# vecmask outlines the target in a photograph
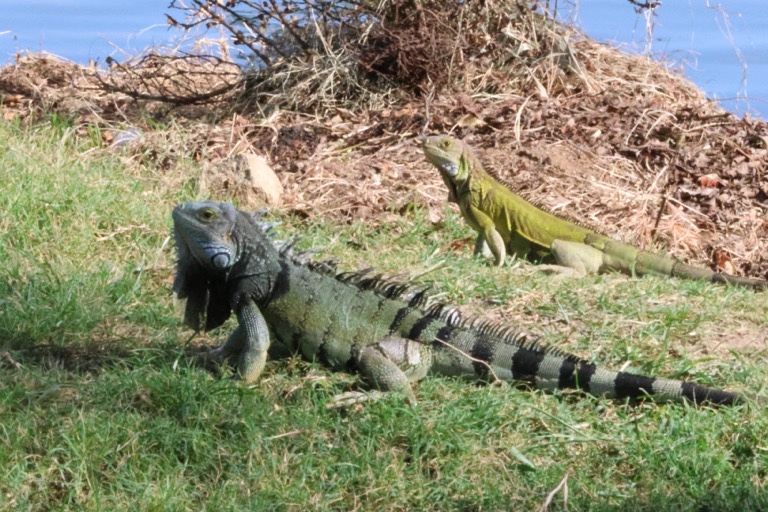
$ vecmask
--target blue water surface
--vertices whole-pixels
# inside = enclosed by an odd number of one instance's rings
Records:
[[[591,37],[600,41],[612,41],[636,53],[650,52],[672,61],[674,67],[681,69],[712,98],[721,99],[723,107],[741,115],[748,113],[768,119],[768,11],[765,0],[674,0],[663,3],[652,20],[653,31],[648,37],[646,17],[625,0],[584,0],[559,3],[561,18],[573,20]],[[47,52],[83,64],[93,61],[103,63],[108,55],[121,60],[150,46],[175,46],[182,36],[181,31],[169,28],[165,13],[181,20],[182,12],[167,8],[171,0],[0,0],[0,65],[12,62],[18,52],[26,50]]]
[[[574,19],[587,35],[599,41],[608,41],[635,53],[645,54],[649,43],[651,55],[670,61],[674,69],[680,69],[712,98],[720,99],[722,107],[741,115],[748,113],[768,119],[768,13],[766,0],[712,0],[666,1],[656,11],[656,16],[649,19],[642,13],[638,13],[629,2],[621,0],[585,0],[577,3],[576,13],[564,10],[564,19]],[[652,29],[649,38],[647,27],[650,22]]]
[[[132,0],[128,1],[104,0],[0,0],[0,65],[12,62],[16,53],[27,50],[35,52],[44,51],[85,65],[91,60],[103,63],[107,55],[120,59],[138,52],[149,46],[171,44],[179,36],[168,30],[165,13],[170,0]]]

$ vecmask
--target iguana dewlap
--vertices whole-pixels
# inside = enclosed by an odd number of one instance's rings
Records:
[[[488,248],[493,255],[496,265],[502,265],[507,254],[536,260],[552,258],[557,264],[573,269],[579,273],[594,273],[613,270],[632,275],[653,274],[735,284],[758,289],[768,289],[768,281],[735,276],[685,264],[677,259],[644,251],[604,236],[582,226],[539,208],[516,194],[486,171],[469,145],[448,135],[427,137],[423,142],[423,150],[428,161],[437,167],[449,191],[449,201],[456,202],[464,219],[478,234],[474,253],[483,253]]]

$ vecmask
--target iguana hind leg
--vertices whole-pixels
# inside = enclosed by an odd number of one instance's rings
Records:
[[[382,391],[399,391],[404,393],[409,403],[415,406],[416,402],[411,383],[419,380],[427,374],[431,365],[431,349],[423,344],[398,337],[388,337],[375,344],[365,346],[359,353],[357,363],[359,371],[364,380],[373,387]]]
[[[572,269],[580,276],[598,273],[604,265],[604,253],[598,249],[578,242],[566,241],[557,239],[552,241],[550,250],[554,258],[558,265]]]

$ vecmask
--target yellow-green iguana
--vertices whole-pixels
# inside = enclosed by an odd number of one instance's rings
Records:
[[[570,268],[580,274],[595,273],[607,270],[615,270],[632,275],[654,274],[740,285],[756,289],[768,289],[768,281],[735,276],[685,264],[677,259],[644,251],[599,234],[589,229],[540,209],[513,192],[486,171],[468,144],[447,135],[427,137],[423,143],[423,149],[427,160],[437,167],[449,190],[449,200],[458,204],[463,217],[478,234],[475,255],[490,249],[497,265],[502,265],[507,254],[545,260],[551,256],[558,265]]]

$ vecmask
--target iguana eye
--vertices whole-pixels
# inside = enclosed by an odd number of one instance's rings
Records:
[[[201,220],[208,221],[213,220],[216,216],[216,212],[213,208],[207,207],[202,209],[198,212],[198,216]]]

